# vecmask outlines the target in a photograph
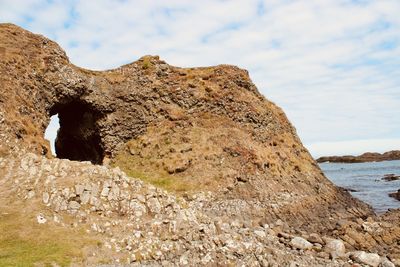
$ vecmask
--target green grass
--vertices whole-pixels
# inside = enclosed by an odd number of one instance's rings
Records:
[[[82,229],[66,229],[60,226],[52,225],[49,223],[39,225],[35,220],[34,216],[23,215],[15,211],[5,212],[3,207],[0,211],[0,266],[51,266],[55,263],[61,266],[68,266],[73,262],[80,262],[83,256],[81,249],[86,245],[95,244],[95,242],[88,239]]]
[[[54,262],[62,266],[67,266],[71,263],[71,259],[63,252],[66,248],[56,243],[50,242],[47,244],[33,241],[25,240],[22,238],[13,239],[2,239],[0,246],[0,266],[34,266],[35,263],[40,263],[46,266],[50,266]]]
[[[147,174],[146,173],[135,170],[129,169],[125,169],[121,167],[127,174],[129,176],[135,178],[137,178],[148,183],[152,184],[157,187],[164,189],[171,192],[185,192],[190,190],[191,188],[187,183],[181,182],[179,177],[175,177],[166,175],[160,175],[159,173]]]
[[[112,165],[121,168],[128,176],[142,180],[155,186],[171,192],[177,193],[181,193],[189,191],[193,189],[193,185],[186,182],[179,176],[172,176],[158,168],[154,166],[150,166],[149,160],[145,161],[149,163],[149,166],[144,167],[140,168],[137,161],[139,160],[125,152],[122,152],[116,156]]]
[[[150,57],[145,57],[143,58],[142,67],[144,69],[148,69],[152,67],[152,64],[150,60]]]

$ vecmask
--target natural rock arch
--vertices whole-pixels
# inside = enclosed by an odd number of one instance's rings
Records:
[[[225,215],[257,218],[269,224],[279,218],[290,222],[294,225],[307,227],[321,218],[326,218],[324,227],[334,227],[337,219],[356,216],[367,216],[372,214],[370,207],[352,197],[328,181],[299,139],[294,128],[290,123],[281,109],[263,97],[251,81],[248,72],[237,67],[225,65],[202,68],[180,68],[169,65],[155,56],[146,56],[134,62],[112,70],[102,71],[86,70],[71,64],[65,52],[55,43],[41,36],[32,34],[12,24],[0,24],[0,47],[6,47],[4,55],[0,57],[0,155],[34,152],[40,154],[48,154],[48,143],[44,138],[44,133],[52,115],[59,114],[61,127],[57,141],[57,153],[59,157],[75,160],[87,160],[97,163],[107,162],[120,167],[127,172],[143,174],[150,170],[149,177],[159,173],[163,182],[191,184],[195,190],[213,190],[218,198],[209,205],[210,212]]]

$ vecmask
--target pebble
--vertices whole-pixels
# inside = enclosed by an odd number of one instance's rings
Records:
[[[42,214],[38,214],[40,215],[37,215],[37,221],[39,224],[43,224],[47,222],[47,220]]]

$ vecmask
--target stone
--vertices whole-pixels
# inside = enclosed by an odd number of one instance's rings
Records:
[[[75,186],[75,192],[77,195],[81,195],[83,192],[85,188],[83,185],[79,184],[78,184],[76,185]]]
[[[188,253],[186,253],[181,256],[179,261],[180,265],[188,265],[189,263]]]
[[[108,197],[107,195],[109,201],[110,200],[118,200],[120,194],[120,190],[119,187],[114,185],[109,192]]]
[[[131,155],[136,155],[137,153],[135,149],[136,148],[130,147],[129,146],[129,151]]]
[[[110,189],[111,188],[105,187],[104,186],[101,192],[101,196],[106,197],[108,196]]]
[[[136,217],[142,217],[147,211],[146,206],[139,201],[135,199],[133,200],[131,200],[129,204],[129,207],[133,213],[134,213]]]
[[[381,260],[381,264],[380,262],[379,267],[395,267],[395,264],[391,262],[391,261],[386,258],[384,258]]]
[[[47,222],[47,220],[42,214],[38,214],[40,215],[37,215],[37,221],[39,224],[43,224]]]
[[[312,249],[313,245],[305,239],[301,237],[295,237],[290,241],[290,245],[294,248],[295,248],[303,250],[307,250]]]
[[[350,258],[359,263],[374,267],[378,267],[381,261],[381,259],[379,255],[375,253],[369,253],[362,251],[355,251],[357,252],[353,252],[350,256]]]
[[[162,208],[160,203],[158,199],[156,198],[149,198],[151,199],[147,200],[147,205],[150,211],[154,213],[159,213],[161,211],[161,207]]]
[[[34,197],[35,196],[35,192],[32,190],[30,190],[29,192],[28,190],[27,199],[30,199]]]
[[[68,209],[71,210],[78,210],[80,207],[81,206],[78,202],[74,201],[70,201],[68,205]]]
[[[315,243],[324,244],[324,242],[320,236],[321,235],[319,235],[315,233],[311,233],[308,237],[307,240],[312,243]]]
[[[261,238],[265,238],[266,236],[266,234],[264,230],[256,230],[254,231],[255,235],[259,236]]]
[[[60,223],[61,222],[59,217],[56,215],[54,215],[53,220],[55,223]]]
[[[80,196],[81,204],[84,205],[88,203],[89,203],[91,195],[92,194],[88,191],[84,190],[81,194]]]
[[[345,254],[346,251],[345,246],[342,240],[337,239],[333,239],[328,241],[325,246],[325,251],[327,251],[329,253],[334,253],[337,255],[341,255]]]
[[[45,192],[44,192],[42,197],[43,203],[48,204],[49,202],[49,197],[50,199],[49,193]]]

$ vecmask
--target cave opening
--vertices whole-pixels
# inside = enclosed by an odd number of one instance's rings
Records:
[[[58,114],[59,126],[55,139],[53,133],[54,146],[52,148],[57,158],[79,161],[89,161],[95,164],[102,164],[103,159],[105,154],[99,129],[98,122],[102,115],[90,105],[80,101],[72,101],[67,103],[55,105],[50,111],[50,116],[54,117]],[[48,128],[51,127],[50,131],[54,131],[57,126],[54,126],[55,122],[51,121]],[[48,137],[51,141],[51,136]]]
[[[50,121],[45,131],[45,139],[49,140],[51,153],[54,156],[56,156],[55,151],[55,142],[57,134],[58,131],[60,127],[59,122],[58,114],[51,116]]]

